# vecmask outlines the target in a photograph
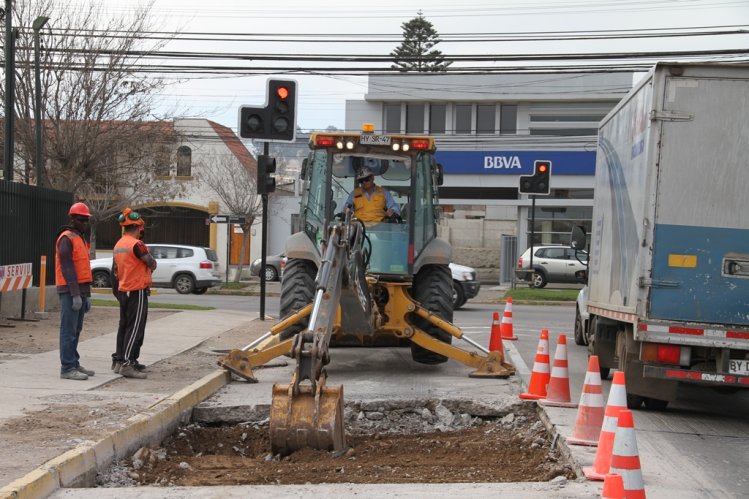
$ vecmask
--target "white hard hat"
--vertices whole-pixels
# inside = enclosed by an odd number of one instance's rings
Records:
[[[360,180],[367,177],[374,176],[374,174],[370,168],[368,167],[362,167],[357,174],[356,179],[356,180]]]

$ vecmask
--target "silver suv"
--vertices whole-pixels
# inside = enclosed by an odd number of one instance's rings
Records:
[[[575,283],[579,282],[576,278],[575,273],[580,270],[585,270],[588,256],[585,252],[568,247],[556,245],[533,246],[533,273],[530,268],[530,258],[531,248],[527,249],[519,259],[517,268],[515,272],[518,278],[529,282],[530,287],[543,288],[549,283]]]
[[[196,246],[165,244],[148,244],[149,251],[157,261],[157,267],[152,276],[153,287],[173,288],[182,294],[204,294],[208,288],[218,285],[221,281],[217,254],[213,249]],[[91,260],[91,265],[94,287],[111,287],[111,277],[112,257]]]

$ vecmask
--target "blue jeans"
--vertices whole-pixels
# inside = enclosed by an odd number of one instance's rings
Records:
[[[72,308],[73,299],[70,293],[59,293],[61,315],[60,326],[60,334],[59,338],[60,348],[61,374],[78,369],[79,363],[79,355],[77,349],[85,315],[84,306],[79,310],[75,312]]]

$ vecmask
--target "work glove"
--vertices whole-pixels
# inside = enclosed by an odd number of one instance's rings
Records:
[[[72,310],[74,311],[78,311],[82,308],[83,302],[81,297],[79,296],[74,296],[72,299]]]
[[[85,313],[88,313],[90,311],[91,307],[91,300],[89,297],[85,297],[84,299],[83,297],[83,309]]]

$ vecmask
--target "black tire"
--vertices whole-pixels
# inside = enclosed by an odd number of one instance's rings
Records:
[[[182,273],[175,276],[173,283],[175,288],[179,294],[188,294],[192,293],[195,288],[195,281],[193,277],[189,274]]]
[[[452,295],[452,276],[448,265],[429,265],[422,268],[419,273],[415,276],[412,291],[413,298],[427,310],[445,320],[452,322],[453,318]],[[412,359],[417,362],[425,364],[439,364],[448,361],[447,357],[425,349],[412,342],[411,345]],[[444,343],[451,344],[453,336],[432,325],[422,317],[414,316],[413,322],[415,326]]]
[[[289,259],[286,264],[281,285],[280,308],[280,317],[286,318],[312,302],[314,298],[315,286],[315,279],[317,270],[314,264],[308,260],[298,259]],[[286,340],[307,327],[308,317],[280,333],[280,340]]]
[[[639,409],[645,401],[645,397],[633,394],[627,393],[626,395],[627,409]]]
[[[587,346],[587,339],[583,327],[583,323],[579,309],[576,305],[576,311],[574,331],[574,339],[576,344],[582,346]]]
[[[265,268],[265,280],[269,282],[270,281],[274,281],[278,280],[278,272],[274,266],[270,265],[266,265]]]
[[[669,402],[668,400],[664,400],[646,397],[644,399],[644,404],[647,409],[657,411],[664,410],[668,406]]]
[[[107,288],[111,287],[111,279],[108,271],[103,270],[99,270],[94,272],[92,276],[92,287],[97,288]]]
[[[530,287],[539,289],[545,287],[548,282],[544,272],[540,270],[536,270],[531,276],[531,280]]]
[[[452,292],[453,310],[460,309],[466,302],[465,294],[459,282],[453,280],[453,287],[452,285],[453,294]]]
[[[610,368],[606,367],[599,367],[600,375],[601,379],[604,380],[608,379],[608,378],[610,374]]]
[[[208,288],[206,287],[202,287],[198,288],[195,288],[192,293],[197,295],[201,295],[206,293]]]

